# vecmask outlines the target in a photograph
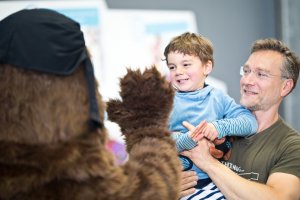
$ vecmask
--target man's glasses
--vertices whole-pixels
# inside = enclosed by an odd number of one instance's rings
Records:
[[[248,76],[251,72],[253,72],[255,76],[256,77],[261,80],[265,80],[272,77],[279,77],[287,79],[289,78],[284,76],[278,75],[274,75],[267,72],[261,69],[256,69],[252,70],[248,67],[244,66],[241,66],[240,69],[240,75],[244,77]]]

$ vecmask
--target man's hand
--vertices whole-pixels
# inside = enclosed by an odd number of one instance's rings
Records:
[[[228,141],[230,143],[229,139],[222,138],[218,139],[218,133],[215,127],[212,123],[207,123],[206,121],[202,121],[200,124],[195,127],[191,124],[185,121],[184,120],[183,124],[189,131],[189,137],[190,137],[196,142],[200,141],[204,137],[209,140],[213,142],[213,144],[210,144],[210,154],[215,158],[219,159],[224,158],[222,159],[228,160],[231,154],[231,144],[227,145]],[[231,142],[233,138],[230,138]],[[215,147],[218,146],[219,144],[219,147]]]
[[[185,196],[189,195],[195,192],[195,188],[193,188],[197,183],[198,178],[195,172],[193,171],[182,171],[181,175],[180,190],[180,198],[184,197]]]
[[[214,146],[214,144],[206,139],[202,139],[198,141],[198,145],[194,148],[188,151],[185,151],[181,153],[182,155],[186,156],[192,160],[195,165],[204,171],[209,167],[211,163],[218,162],[215,158],[214,159],[210,153],[210,147],[213,146]],[[196,132],[197,132],[197,127],[195,127],[189,123],[185,121],[183,124],[191,133]],[[202,122],[199,124],[200,125]]]

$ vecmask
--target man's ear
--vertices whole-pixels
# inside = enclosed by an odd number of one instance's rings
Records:
[[[212,67],[212,62],[213,61],[209,60],[205,63],[204,67],[205,71],[204,69],[204,75],[206,76],[211,73],[213,66]]]
[[[292,89],[294,84],[292,79],[285,79],[283,83],[281,94],[282,97],[284,97],[288,95]]]

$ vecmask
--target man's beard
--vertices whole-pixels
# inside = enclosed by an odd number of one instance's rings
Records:
[[[262,110],[262,106],[257,104],[256,105],[248,106],[245,107],[251,111],[255,111]]]
[[[240,101],[240,104],[245,107],[251,111],[255,111],[262,110],[265,106],[262,104],[258,102],[250,103],[246,101],[247,102],[243,102],[242,98]]]

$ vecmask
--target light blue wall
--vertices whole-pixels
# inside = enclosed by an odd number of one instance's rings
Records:
[[[153,0],[149,1],[141,0],[106,0],[107,4],[109,8],[124,9],[151,9],[174,10],[192,10],[196,15],[197,21],[197,25],[199,33],[207,37],[213,42],[215,50],[215,66],[212,75],[226,82],[228,87],[228,93],[239,102],[239,68],[246,60],[249,54],[251,43],[256,39],[276,36],[276,21],[275,5],[274,0],[188,0]]]

